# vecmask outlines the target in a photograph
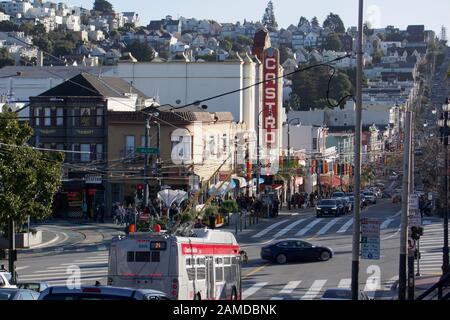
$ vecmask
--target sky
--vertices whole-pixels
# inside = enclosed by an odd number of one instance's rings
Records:
[[[147,25],[150,20],[157,20],[171,14],[174,19],[180,16],[188,18],[194,17],[198,19],[205,18],[222,22],[253,21],[261,20],[265,10],[268,0],[228,0],[224,1],[210,0],[175,0],[165,1],[143,0],[109,0],[116,11],[135,11],[141,15],[141,25]],[[426,29],[434,30],[439,35],[443,24],[449,29],[447,33],[450,37],[450,0],[434,0],[430,1],[416,0],[364,0],[365,21],[370,21],[374,27],[384,27],[391,24],[404,30],[408,24],[424,24]],[[346,27],[357,25],[358,0],[318,0],[314,1],[296,0],[273,0],[276,19],[280,28],[286,28],[291,24],[297,24],[301,15],[310,19],[316,15],[321,23],[330,12],[340,15]],[[92,8],[94,0],[64,0],[67,4],[82,6],[86,8]]]

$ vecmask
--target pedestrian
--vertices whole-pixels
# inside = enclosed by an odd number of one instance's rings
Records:
[[[82,207],[82,215],[83,219],[86,219],[87,221],[88,217],[88,207],[86,202],[84,201],[83,200]]]
[[[176,215],[180,212],[179,211],[175,203],[173,203],[170,208],[169,211],[169,218],[171,218],[171,219]]]
[[[100,223],[104,223],[105,209],[105,207],[103,203],[101,203],[99,209],[99,213]]]
[[[275,198],[273,204],[273,213],[274,217],[277,217],[279,214],[280,201],[278,197],[279,196],[275,196]]]
[[[216,218],[214,214],[211,214],[209,217],[209,228],[211,229],[215,229],[216,223]]]
[[[93,219],[94,222],[97,222],[98,216],[99,216],[100,206],[98,203],[94,210]]]
[[[200,229],[205,227],[204,226],[200,218],[197,217],[196,222],[194,225],[195,230],[196,229]]]
[[[6,267],[2,264],[0,268],[0,272],[9,272],[4,268]]]

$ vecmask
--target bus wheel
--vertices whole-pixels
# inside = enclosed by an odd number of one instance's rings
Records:
[[[231,296],[231,300],[238,300],[237,292],[235,287],[233,287]]]
[[[201,300],[201,295],[199,291],[196,295],[195,293],[194,300]]]

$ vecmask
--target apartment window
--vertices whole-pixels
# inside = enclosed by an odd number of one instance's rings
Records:
[[[56,147],[57,150],[65,150],[64,145],[65,144],[57,144]]]
[[[39,108],[35,108],[34,111],[35,126],[40,126],[40,118],[39,116],[40,110]]]
[[[57,108],[57,115],[56,122],[57,126],[63,126],[64,122],[63,113],[64,115],[64,109],[62,108]]]
[[[90,162],[90,144],[81,144],[80,147],[81,154],[80,155],[80,161],[83,162]]]
[[[103,124],[103,108],[97,108],[96,121],[96,125],[98,126],[102,126]]]
[[[140,139],[141,138],[140,142],[141,140],[141,147],[146,147],[145,139],[146,140],[145,138],[147,137],[145,135],[141,135]]]
[[[96,160],[102,160],[103,158],[103,145],[101,144],[97,144],[96,147]]]
[[[318,148],[318,144],[317,146],[318,140],[317,138],[313,138],[313,150],[317,150]]]
[[[49,108],[44,108],[44,125],[47,126],[51,126],[51,109]]]
[[[223,134],[222,138],[223,142],[223,152],[226,153],[227,151],[227,138],[228,140],[227,134]]]
[[[134,154],[135,148],[135,136],[126,136],[125,146],[126,156],[131,156]]]
[[[91,112],[90,108],[81,108],[80,111],[80,126],[90,126],[90,120]]]

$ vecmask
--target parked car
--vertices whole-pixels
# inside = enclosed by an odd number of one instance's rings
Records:
[[[393,195],[392,199],[392,203],[401,203],[402,201],[402,195],[401,193],[397,193]]]
[[[352,293],[351,289],[347,288],[328,288],[324,293],[321,299],[322,300],[352,300]],[[370,300],[370,299],[367,294],[363,291],[359,290],[359,295],[358,299],[361,300]]]
[[[39,300],[56,300],[60,301],[75,300],[170,300],[170,298],[164,293],[160,291],[148,289],[140,289],[124,288],[105,286],[82,286],[78,289],[72,289],[65,286],[57,286],[53,287],[49,287],[39,294]]]
[[[372,192],[364,192],[364,195],[366,199],[369,204],[376,204],[377,202],[377,196]]]
[[[18,288],[14,285],[10,284],[11,278],[12,278],[10,273],[8,272],[0,272],[0,288]]]
[[[348,197],[350,202],[352,206],[352,211],[355,207],[355,198],[354,196],[350,196]],[[364,204],[363,206],[363,200],[361,197],[360,202],[360,208],[363,208]]]
[[[343,209],[343,205],[336,200],[338,199],[325,199],[320,201],[316,208],[316,216],[319,218],[323,216],[330,215],[337,217],[337,216],[342,215]]]
[[[345,213],[349,213],[353,211],[353,205],[350,201],[350,198],[346,196],[341,198],[339,198],[343,201],[344,209]]]
[[[346,194],[343,192],[334,192],[332,195],[331,199],[332,197],[332,199],[345,197]]]
[[[34,291],[39,293],[43,291],[49,287],[48,283],[46,282],[20,282],[22,283],[17,283],[17,287],[21,289],[33,290]]]
[[[260,254],[262,259],[271,261],[279,264],[283,264],[296,261],[300,262],[305,261],[316,261],[314,260],[327,261],[333,257],[334,253],[332,249],[324,246],[316,246],[310,243],[297,239],[286,239],[277,241],[262,248]]]
[[[39,293],[35,292],[35,291],[23,289],[15,288],[0,288],[0,300],[37,300],[39,296]]]

